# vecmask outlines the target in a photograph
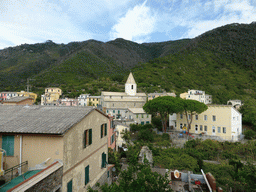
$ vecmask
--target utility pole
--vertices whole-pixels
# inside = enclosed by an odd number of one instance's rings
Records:
[[[35,80],[33,79],[27,78],[27,92],[29,92],[29,88],[31,87],[29,84],[30,79],[31,80]]]

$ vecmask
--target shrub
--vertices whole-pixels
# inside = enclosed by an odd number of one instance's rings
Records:
[[[244,130],[245,139],[250,139],[248,140],[252,139],[256,139],[256,132],[252,130],[246,130],[245,132]]]
[[[170,139],[170,137],[168,133],[163,133],[162,135],[162,139],[165,140],[169,141]]]

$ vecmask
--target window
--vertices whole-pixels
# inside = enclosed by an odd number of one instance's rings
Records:
[[[136,118],[138,118],[138,115],[136,115]]]
[[[120,110],[118,110],[118,114],[120,114]]]
[[[223,133],[226,133],[226,127],[223,127]]]
[[[115,135],[114,133],[111,137],[111,143],[112,145],[115,140]]]
[[[3,148],[6,152],[6,156],[14,156],[14,136],[7,136],[3,135],[2,138],[2,150]]]
[[[200,125],[200,131],[203,131],[203,127],[204,126]]]
[[[195,131],[198,131],[198,125],[195,125]]]
[[[149,121],[146,121],[146,124],[149,124]]]
[[[101,138],[104,138],[102,137],[107,135],[107,124],[105,123],[106,124],[102,124],[101,127]]]
[[[144,118],[143,114],[141,114],[141,118]]]
[[[147,118],[149,118],[149,115],[147,113]]]
[[[144,125],[144,121],[141,121],[141,125]]]
[[[208,132],[207,131],[207,126],[204,126],[204,131]]]
[[[113,113],[115,113],[115,110],[113,110]]]
[[[186,127],[186,124],[184,124],[184,127]]]
[[[215,133],[215,126],[213,126],[212,129],[212,133]]]
[[[109,112],[107,109],[107,114]]]
[[[92,129],[88,129],[84,131],[84,148],[85,148],[90,145],[92,144]]]
[[[101,168],[105,168],[107,164],[106,157],[106,155],[103,151],[102,156],[102,163]]]
[[[221,127],[218,127],[218,133],[221,133]]]
[[[89,184],[89,164],[86,168],[85,166],[85,186],[88,182]]]
[[[183,119],[183,114],[180,114],[180,119]]]
[[[191,115],[189,113],[188,118],[189,119],[191,119]]]
[[[207,115],[204,115],[204,120],[207,120]]]
[[[72,192],[72,178],[67,184],[67,192]]]
[[[195,115],[195,119],[198,120],[198,115]]]
[[[213,122],[214,121],[216,121],[216,116],[214,114],[212,117]]]
[[[184,128],[183,127],[183,124],[181,122],[180,124],[180,129]]]
[[[121,99],[123,99],[123,96],[121,96]]]
[[[133,85],[131,85],[131,89],[133,89]]]

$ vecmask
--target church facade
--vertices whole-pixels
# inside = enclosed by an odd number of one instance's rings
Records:
[[[101,104],[103,108],[103,111],[107,114],[115,117],[115,119],[118,119],[122,117],[125,117],[128,112],[128,108],[142,108],[146,102],[147,101],[147,97],[145,93],[137,93],[137,85],[132,74],[133,73],[130,73],[125,85],[125,92],[102,92],[101,95]]]

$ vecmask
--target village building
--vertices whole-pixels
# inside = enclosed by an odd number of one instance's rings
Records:
[[[148,93],[148,101],[158,97],[165,96],[169,96],[176,97],[176,94],[174,93],[162,92],[164,93],[159,93],[155,92],[157,93]]]
[[[2,100],[6,100],[11,98],[19,96],[18,95],[18,93],[16,92],[1,92],[0,95],[0,99]]]
[[[21,91],[16,93],[19,95],[17,96],[22,97],[29,97],[33,99],[33,103],[35,103],[37,98],[37,94],[32,92],[29,92]]]
[[[205,91],[197,90],[187,90],[189,91],[181,94],[180,93],[180,98],[185,99],[196,100],[205,104],[211,104],[212,102],[212,96],[207,94],[205,94]]]
[[[144,93],[137,93],[137,85],[132,74],[133,73],[130,73],[125,85],[125,92],[107,92],[103,91],[101,94],[101,99],[100,104],[102,105],[103,111],[109,115],[113,116],[115,118],[119,118],[125,115],[126,112],[128,108],[142,108],[146,102],[147,98],[146,94]]]
[[[237,141],[241,139],[242,131],[242,114],[230,105],[208,105],[208,109],[203,113],[194,115],[191,126],[190,133],[198,134],[202,134],[214,137],[218,137],[221,140],[233,141]],[[188,127],[187,120],[184,114],[181,113],[176,115],[177,116],[176,123],[176,130],[182,131]],[[187,118],[191,118],[190,116]]]
[[[5,105],[33,105],[34,103],[34,102],[33,98],[27,97],[12,97],[12,98],[2,101],[2,104]]]
[[[100,103],[101,96],[92,96],[89,94],[82,94],[78,97],[79,105],[80,106],[96,106],[96,107],[101,104]]]
[[[49,88],[45,88],[45,94],[43,95],[41,95],[41,105],[58,105],[59,103],[60,96],[62,95],[62,90],[60,88],[50,87]]]
[[[227,105],[232,105],[234,108],[239,109],[242,105],[242,101],[240,100],[228,100],[227,103]]]
[[[63,162],[63,167],[61,171],[61,191],[85,191],[88,186],[94,187],[97,182],[103,183],[111,181],[107,177],[109,173],[107,168],[108,140],[108,131],[109,117],[100,111],[92,107],[67,107],[45,106],[10,106],[0,105],[0,148],[4,149],[6,154],[4,161],[4,170],[11,168],[23,162],[28,162],[29,169],[39,168],[43,169],[52,164],[57,160]]]

